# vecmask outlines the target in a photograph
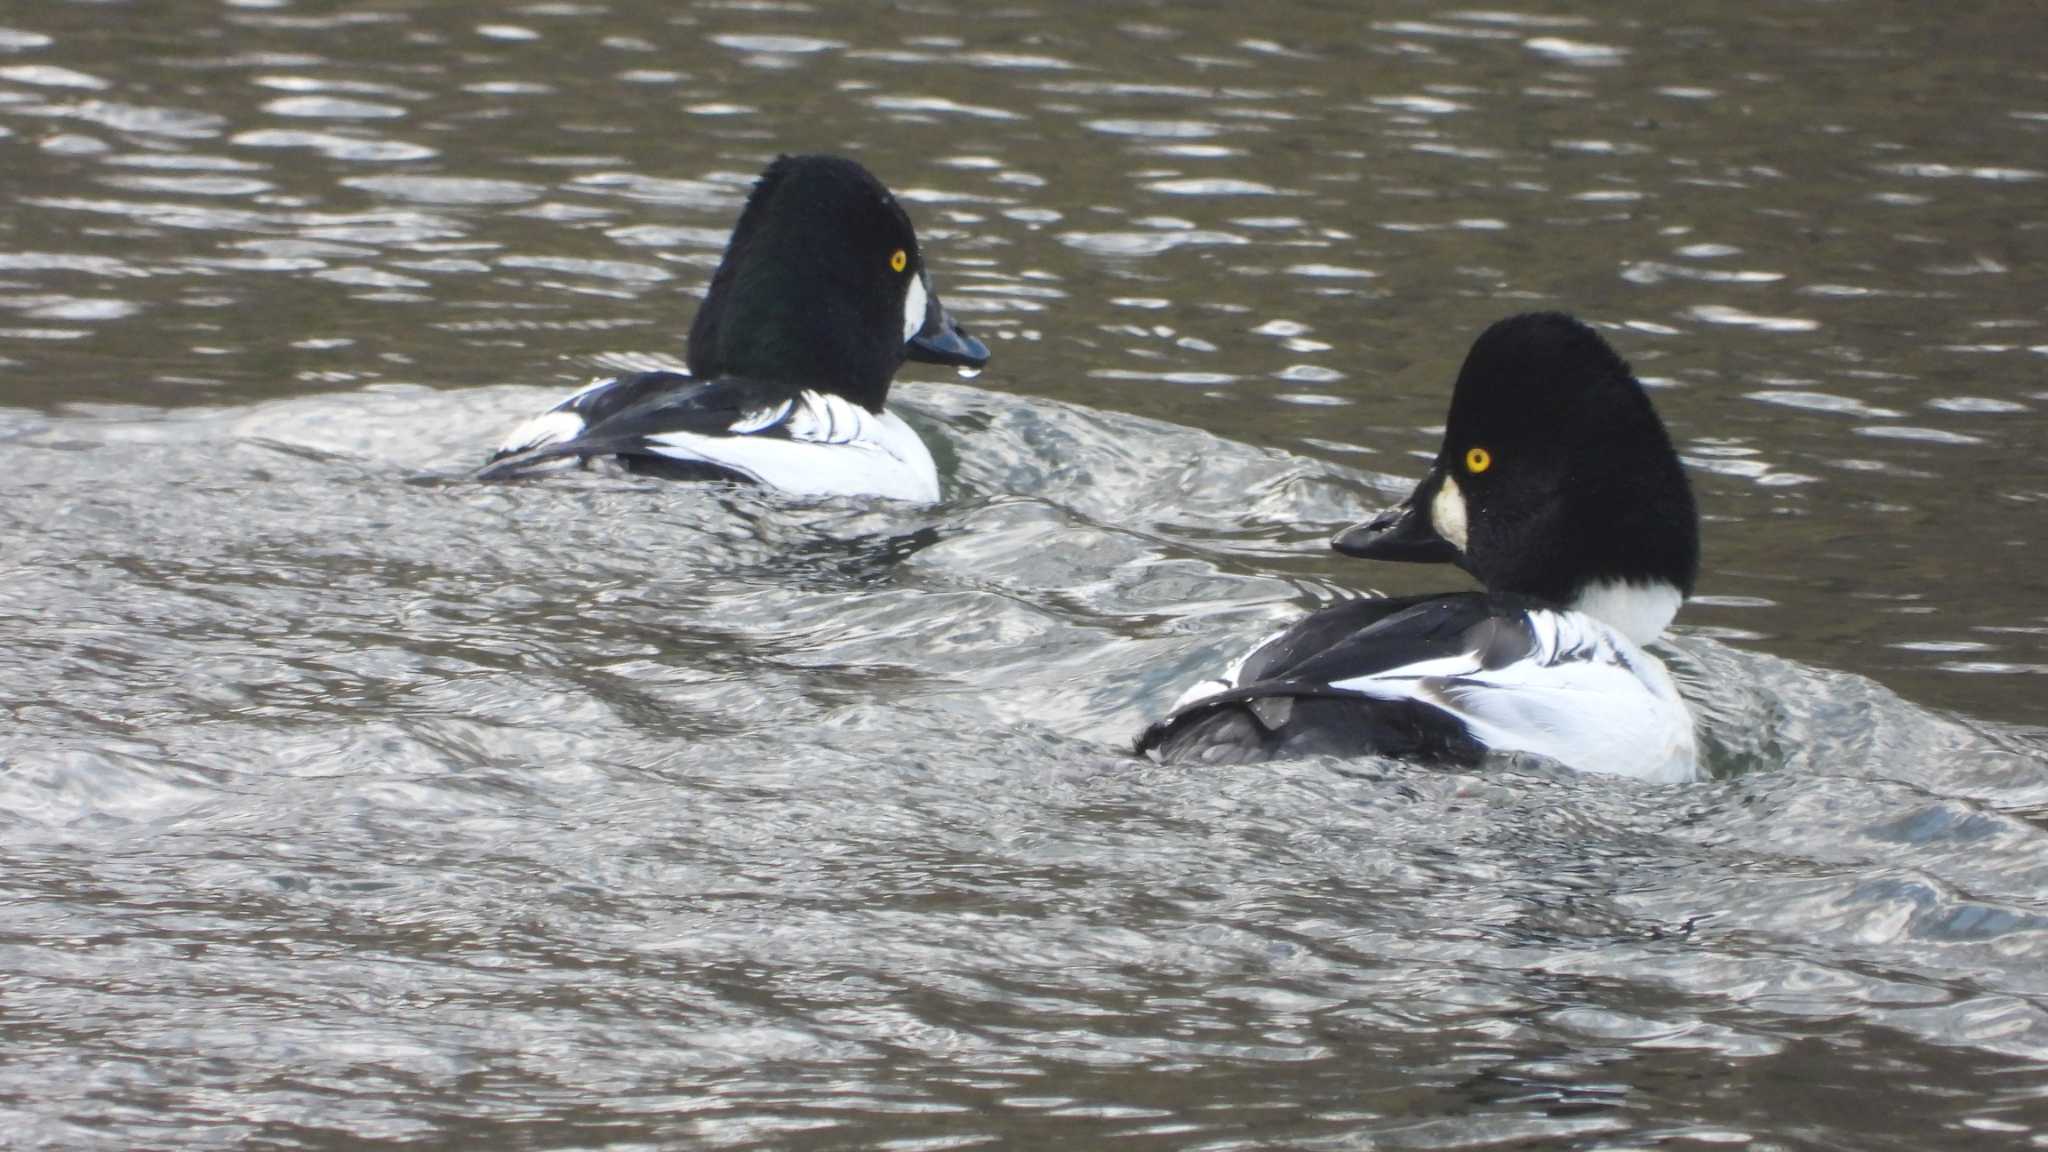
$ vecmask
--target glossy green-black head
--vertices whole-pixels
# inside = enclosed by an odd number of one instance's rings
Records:
[[[784,156],[771,163],[756,183],[691,328],[686,362],[697,377],[733,376],[780,381],[837,393],[875,411],[883,406],[892,377],[906,359],[978,368],[988,360],[988,349],[957,326],[932,289],[914,229],[905,211],[884,185],[856,161],[829,155]]]
[[[1698,521],[1690,486],[1667,432],[1630,368],[1595,330],[1565,314],[1532,312],[1498,321],[1477,338],[1454,387],[1442,446],[1428,473],[1403,504],[1338,535],[1332,546],[1346,554],[1377,559],[1457,563],[1491,588],[1571,607],[1627,587],[1669,597],[1670,610],[1693,589],[1698,567]]]

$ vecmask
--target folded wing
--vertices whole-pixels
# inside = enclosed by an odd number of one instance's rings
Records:
[[[873,413],[836,395],[727,378],[700,381],[677,373],[655,372],[595,382],[514,431],[477,475],[485,479],[514,478],[572,461],[615,456],[633,468],[687,478],[740,480],[807,495],[875,495],[926,501],[938,499],[936,472],[926,448],[911,429],[890,412]]]
[[[1581,613],[1505,604],[1476,594],[1355,601],[1318,612],[1253,649],[1226,682],[1213,682],[1140,737],[1139,748],[1169,760],[1235,762],[1283,755],[1376,753],[1453,764],[1474,764],[1487,750],[1538,753],[1577,769],[1672,783],[1693,778],[1694,750],[1690,719],[1661,663],[1603,624]]]

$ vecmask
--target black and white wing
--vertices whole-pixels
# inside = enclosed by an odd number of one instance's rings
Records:
[[[1318,668],[1340,666],[1347,672],[1384,670],[1464,651],[1467,631],[1492,614],[1481,594],[1392,598],[1360,598],[1324,608],[1257,643],[1219,677],[1199,682],[1185,691],[1166,718],[1150,726],[1139,738],[1136,750],[1169,762],[1240,763],[1286,756],[1378,754],[1452,764],[1475,764],[1486,751],[1452,718],[1427,705],[1367,700],[1315,677]]]
[[[1538,753],[1577,769],[1662,782],[1689,781],[1696,772],[1691,719],[1662,664],[1606,625],[1583,613],[1501,603],[1479,593],[1406,599],[1354,601],[1323,610],[1252,649],[1227,681],[1201,684],[1140,738],[1139,747],[1164,759],[1226,762],[1286,755],[1375,753],[1454,764],[1474,764],[1487,750]]]
[[[938,497],[937,469],[920,438],[892,412],[873,413],[837,395],[728,378],[698,380],[677,373],[653,372],[595,382],[514,431],[477,475],[484,479],[522,476],[566,461],[617,456],[631,466],[682,477],[735,479],[805,495],[868,495],[934,502]]]
[[[678,372],[654,371],[596,380],[514,429],[500,444],[479,474],[482,478],[501,478],[527,474],[549,464],[618,453],[621,445],[631,445],[634,433],[652,424],[699,427],[707,431],[727,429],[737,420],[748,397],[731,387],[720,388]]]

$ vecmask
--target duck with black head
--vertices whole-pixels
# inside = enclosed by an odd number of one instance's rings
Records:
[[[1643,648],[1662,633],[1694,586],[1698,567],[1698,519],[1690,486],[1667,432],[1631,369],[1594,329],[1564,314],[1535,312],[1498,321],[1475,341],[1456,380],[1439,452],[1404,503],[1335,537],[1335,550],[1364,559],[1459,565],[1480,581],[1485,590],[1350,601],[1320,610],[1255,646],[1220,677],[1190,687],[1169,714],[1139,737],[1139,750],[1167,761],[1227,763],[1309,754],[1380,755],[1454,765],[1476,765],[1490,752],[1533,752],[1583,771],[1665,782],[1690,781],[1697,772],[1692,720],[1663,664]]]
[[[884,185],[856,161],[831,155],[795,155],[775,159],[755,184],[693,323],[686,354],[687,373],[655,371],[597,380],[514,430],[477,475],[498,480],[607,457],[631,469],[679,479],[741,481],[803,496],[880,496],[929,503],[940,496],[933,457],[917,433],[884,406],[895,374],[906,360],[978,369],[989,360],[987,348],[956,324],[936,294],[910,217]]]

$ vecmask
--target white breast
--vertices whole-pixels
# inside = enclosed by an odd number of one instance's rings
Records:
[[[921,502],[937,502],[940,494],[935,462],[917,434],[892,412],[873,413],[839,397],[806,390],[787,414],[788,438],[772,435],[704,435],[682,431],[647,436],[647,451],[677,459],[709,462],[744,475],[760,484],[793,494],[823,496],[873,496]]]
[[[1653,642],[1670,623],[1683,603],[1684,596],[1675,586],[1659,581],[1636,583],[1616,581],[1591,584],[1580,592],[1569,606],[1608,624],[1639,645]]]
[[[1497,669],[1483,668],[1477,651],[1436,659],[1363,677],[1331,682],[1333,687],[1383,699],[1419,699],[1457,716],[1475,737],[1494,750],[1541,754],[1580,771],[1625,776],[1656,783],[1679,783],[1697,778],[1696,753],[1691,718],[1663,664],[1611,627],[1582,612],[1538,610],[1527,613],[1536,641],[1528,655]]]

